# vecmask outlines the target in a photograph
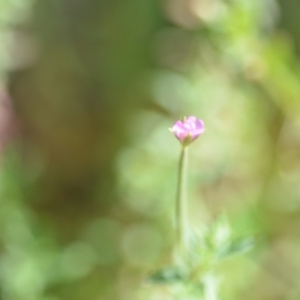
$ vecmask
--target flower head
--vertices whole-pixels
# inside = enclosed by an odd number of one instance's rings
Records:
[[[204,122],[200,119],[198,119],[194,116],[190,116],[181,120],[177,121],[170,130],[173,134],[182,144],[182,145],[186,146],[196,139],[199,136],[204,133],[205,129]]]

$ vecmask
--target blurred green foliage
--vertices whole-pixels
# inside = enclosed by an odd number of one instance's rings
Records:
[[[300,109],[300,72],[297,53],[299,22],[293,13],[299,5],[295,1],[243,0],[96,1],[0,0],[0,68],[1,88],[10,90],[20,124],[20,133],[2,153],[0,175],[0,300],[97,300],[102,299],[159,300],[178,299],[231,300],[235,299],[264,300],[299,300],[300,294],[297,279],[300,273],[299,241]],[[183,272],[170,264],[173,238],[174,205],[180,144],[167,130],[182,115],[196,115],[205,121],[207,132],[190,147],[189,184],[190,223],[200,234],[197,246],[189,256],[189,271]],[[253,246],[251,237],[257,238],[255,250],[246,252]],[[208,264],[215,266],[206,273],[202,268]],[[216,257],[227,258],[215,267]],[[155,284],[147,282],[148,275],[152,273]],[[225,214],[227,222],[219,221]],[[284,17],[279,22],[281,10]]]

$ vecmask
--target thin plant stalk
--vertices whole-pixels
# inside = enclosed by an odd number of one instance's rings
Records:
[[[181,153],[179,162],[178,179],[177,193],[176,202],[176,229],[177,249],[180,252],[184,251],[187,247],[188,241],[188,214],[187,191],[186,187],[187,181],[187,176],[188,154],[188,147],[183,145]]]

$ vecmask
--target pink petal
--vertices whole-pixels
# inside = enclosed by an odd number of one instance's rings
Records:
[[[205,127],[204,122],[200,119],[196,121],[195,126],[195,132],[199,133],[200,134],[204,133],[205,131]]]
[[[192,123],[196,122],[197,118],[194,116],[190,116],[186,118],[185,122]]]
[[[182,132],[178,132],[174,135],[182,142],[184,141],[188,134],[188,132],[184,131],[180,131]]]
[[[177,132],[178,131],[185,130],[182,122],[181,121],[177,121],[173,126],[171,129],[173,133]]]

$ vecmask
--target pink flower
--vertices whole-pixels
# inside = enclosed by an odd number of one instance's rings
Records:
[[[180,120],[176,122],[170,130],[179,141],[185,146],[186,146],[196,139],[199,136],[204,133],[205,129],[204,122],[200,119],[198,119],[194,116],[189,116],[188,118],[184,118],[181,122]]]

